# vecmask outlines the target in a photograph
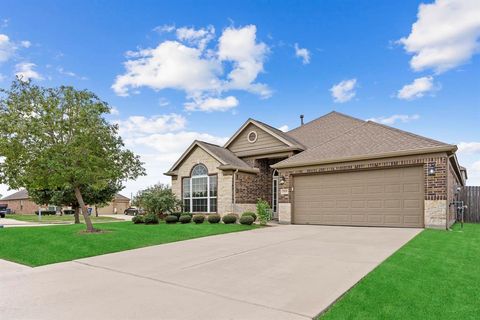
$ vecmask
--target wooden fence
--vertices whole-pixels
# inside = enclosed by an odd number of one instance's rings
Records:
[[[465,210],[464,218],[465,222],[471,222],[480,223],[480,186],[466,186],[460,191],[459,200],[464,201],[464,203],[467,207]]]

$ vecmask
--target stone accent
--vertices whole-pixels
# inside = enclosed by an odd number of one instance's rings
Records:
[[[182,196],[182,177],[189,177],[192,169],[196,164],[203,163],[207,168],[209,174],[217,174],[218,180],[217,213],[232,212],[232,198],[233,176],[225,173],[217,168],[221,164],[209,154],[199,147],[196,147],[183,161],[178,168],[178,179],[172,179],[172,191],[180,200]]]
[[[289,203],[279,203],[279,223],[282,224],[290,224],[291,222],[291,204]]]
[[[422,165],[424,169],[424,189],[425,201],[429,200],[434,201],[443,201],[442,203],[446,204],[448,194],[447,177],[449,161],[446,153],[431,154],[379,159],[319,165],[295,168],[283,169],[279,169],[280,175],[284,177],[285,182],[282,188],[289,188],[290,191],[288,195],[280,195],[279,200],[280,204],[285,203],[292,203],[293,199],[292,197],[294,189],[291,177],[296,174],[324,173],[325,172],[342,172],[358,170],[365,170],[379,168],[389,168],[402,167],[416,165]],[[434,227],[438,225],[440,216],[439,210],[443,210],[443,229],[445,225],[447,210],[447,206],[437,207],[434,216],[437,217],[429,223],[425,222],[425,226],[430,226]],[[434,164],[437,172],[433,175],[428,175],[428,168],[430,164]],[[425,207],[425,221],[427,221],[426,205]],[[289,219],[284,218],[284,220],[291,220]]]
[[[424,208],[425,214],[425,227],[430,228],[445,229],[446,227],[447,200],[425,200]]]
[[[256,204],[238,204],[238,202],[235,206],[235,209],[233,213],[237,214],[240,216],[243,212],[248,211],[255,212],[256,214]]]

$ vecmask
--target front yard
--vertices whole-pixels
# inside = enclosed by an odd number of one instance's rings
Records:
[[[52,224],[73,223],[74,221],[74,215],[42,215],[39,221],[39,216],[32,214],[10,214],[5,217],[7,218],[22,221],[28,222],[32,222],[46,224]],[[122,219],[118,219],[110,217],[100,216],[99,217],[91,216],[92,223],[100,222],[104,222],[123,221]],[[80,220],[83,224],[84,220],[82,215],[80,215]],[[0,222],[1,225],[1,219]]]
[[[211,224],[207,223],[199,224],[181,224],[167,225],[163,223],[156,225],[135,225],[131,222],[117,222],[115,223],[103,223],[100,228],[106,233],[88,234],[80,232],[86,228],[84,224],[76,225],[12,228],[0,229],[0,258],[31,266],[37,266],[121,251],[154,245],[232,232],[248,230],[258,227],[235,224]]]
[[[480,312],[480,268],[480,225],[466,224],[463,232],[458,224],[454,226],[454,231],[425,230],[370,273],[324,314],[318,318],[323,320],[344,319],[478,319]]]

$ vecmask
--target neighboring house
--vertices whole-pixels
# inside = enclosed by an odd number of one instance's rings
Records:
[[[0,204],[7,204],[10,209],[16,213],[21,214],[32,214],[41,207],[43,209],[56,210],[60,211],[61,207],[51,206],[39,205],[34,202],[30,199],[27,191],[23,189],[10,195],[0,199]],[[111,214],[116,212],[123,214],[124,210],[128,208],[130,203],[130,199],[120,194],[116,194],[114,200],[104,207],[98,209],[98,214]]]
[[[255,210],[255,202],[260,198],[267,200],[272,207],[273,217],[281,223],[365,226],[420,227],[446,228],[455,221],[455,208],[449,204],[457,197],[457,188],[465,185],[466,170],[459,166],[455,153],[458,147],[448,144],[373,122],[360,120],[337,112],[331,112],[308,123],[302,125],[288,132],[283,132],[257,120],[248,119],[223,147],[195,140],[166,174],[172,177],[172,190],[183,202],[185,211],[224,214],[229,212],[240,213],[246,210]]]

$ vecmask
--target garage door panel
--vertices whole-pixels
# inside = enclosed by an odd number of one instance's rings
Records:
[[[294,177],[294,199],[293,222],[303,224],[321,224],[344,225],[415,227],[423,227],[423,167],[418,167],[374,170],[345,173],[334,173]]]

